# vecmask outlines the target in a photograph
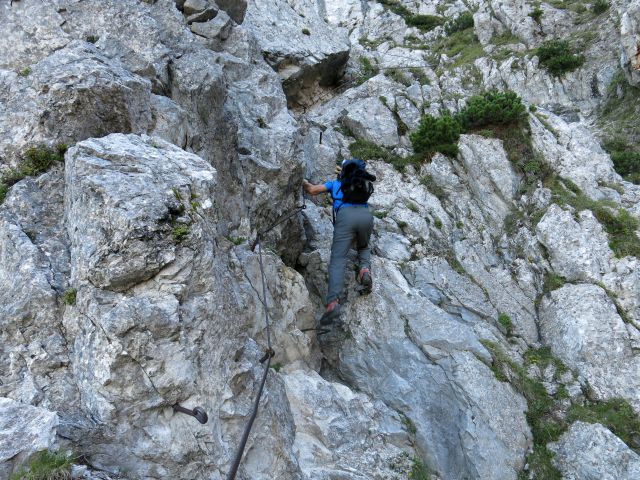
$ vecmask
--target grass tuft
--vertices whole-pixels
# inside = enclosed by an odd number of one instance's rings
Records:
[[[63,296],[63,300],[65,304],[70,305],[75,305],[76,303],[77,293],[77,289],[75,288],[69,288],[64,292]]]
[[[0,178],[0,205],[3,202],[10,187],[27,176],[37,176],[49,170],[53,165],[64,161],[64,155],[68,147],[66,144],[60,144],[54,148],[43,146],[30,148],[25,151],[23,160],[17,169],[11,169],[5,172]]]
[[[72,480],[71,472],[72,460],[65,452],[52,452],[45,450],[36,453],[31,459],[26,467],[22,467],[16,472],[11,475],[10,480]]]

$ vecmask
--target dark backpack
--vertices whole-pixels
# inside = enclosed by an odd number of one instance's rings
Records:
[[[376,180],[376,176],[366,171],[366,165],[364,161],[359,159],[352,159],[344,162],[339,178],[341,182],[340,190],[343,192],[343,202],[353,204],[366,204],[374,189],[372,182]]]

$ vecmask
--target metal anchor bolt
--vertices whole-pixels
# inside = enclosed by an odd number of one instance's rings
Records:
[[[196,407],[192,410],[186,408],[181,406],[177,402],[173,407],[173,411],[186,414],[195,417],[197,421],[198,421],[202,424],[206,424],[208,420],[208,416],[204,409],[200,407]]]

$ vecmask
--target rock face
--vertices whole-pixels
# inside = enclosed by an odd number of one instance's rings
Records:
[[[8,478],[13,466],[17,466],[23,463],[32,454],[52,446],[55,441],[58,419],[55,413],[48,410],[27,405],[0,396],[0,477]]]
[[[640,217],[640,187],[622,179],[605,147],[621,144],[628,126],[637,124],[638,0],[614,1],[609,7],[503,0],[480,3],[277,0],[17,0],[0,4],[0,436],[0,478],[5,479],[40,449],[70,449],[87,464],[74,466],[74,476],[88,480],[135,479],[220,480],[227,476],[264,370],[259,361],[270,343],[275,351],[256,421],[238,471],[238,480],[493,479],[538,478],[539,459],[552,454],[563,478],[638,478],[637,454],[604,426],[575,422],[545,450],[534,419],[541,409],[516,375],[539,377],[553,409],[545,415],[561,421],[572,404],[622,398],[640,415],[640,259],[618,255],[620,238],[633,247]],[[324,333],[315,329],[317,313],[323,309],[332,239],[332,207],[324,197],[302,197],[302,177],[318,184],[335,178],[336,164],[356,153],[378,177],[369,205],[376,218],[372,240],[374,289],[368,297],[356,294],[355,257],[349,257],[341,323]],[[427,162],[413,157],[412,137],[423,116],[459,112],[473,95],[492,88],[514,90],[528,109],[516,132],[509,123],[462,133],[455,157],[437,153]],[[537,46],[552,39],[565,39],[586,61],[573,71],[552,75],[541,62]],[[68,143],[65,159],[37,176],[25,151]],[[204,408],[209,418],[205,425],[173,408]],[[602,225],[603,212],[616,214],[622,207],[630,214]],[[555,358],[546,368],[531,361],[549,353]]]
[[[634,336],[627,328],[617,312],[614,304],[601,287],[594,285],[567,285],[552,292],[548,298],[544,298],[541,305],[540,327],[543,340],[550,345],[554,353],[569,366],[579,372],[592,389],[596,399],[607,399],[621,397],[627,399],[636,411],[640,411],[640,399],[637,394],[638,390],[637,378],[640,371],[640,360],[635,347]]]
[[[570,429],[551,449],[556,455],[553,462],[558,466],[563,475],[563,478],[592,480],[601,479],[629,479],[637,478],[640,473],[640,457],[630,449],[616,436],[600,424],[588,424],[581,422],[576,422]]]
[[[332,28],[321,17],[314,2],[307,0],[298,0],[291,2],[279,0],[275,3],[271,1],[261,0],[252,0],[248,5],[243,25],[252,30],[255,34],[266,61],[276,70],[282,79],[285,92],[291,103],[304,103],[308,94],[305,90],[313,90],[315,86],[330,86],[338,80],[348,57],[349,46],[345,32],[340,29]]]

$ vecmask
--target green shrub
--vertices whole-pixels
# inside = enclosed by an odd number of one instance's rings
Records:
[[[608,1],[604,0],[597,0],[593,3],[592,7],[592,11],[595,15],[599,15],[603,13],[608,10],[610,5],[609,5]]]
[[[611,152],[611,156],[616,172],[628,181],[636,184],[640,184],[640,152],[625,150],[619,150]]]
[[[19,76],[26,77],[29,75],[30,75],[31,71],[32,71],[30,67],[27,67],[25,68],[19,72],[18,73]]]
[[[444,24],[444,18],[439,16],[427,15],[408,15],[404,17],[404,19],[408,26],[417,27],[422,33],[428,32],[439,26]]]
[[[448,36],[456,32],[465,30],[474,27],[473,14],[468,11],[463,13],[453,20],[449,21],[445,25],[445,31]]]
[[[491,125],[498,125],[515,123],[523,119],[526,114],[526,108],[522,103],[520,98],[513,92],[509,91],[505,92],[489,91],[480,95],[472,96],[467,102],[466,106],[457,116],[460,123],[464,129],[479,128]]]
[[[585,59],[583,55],[576,54],[568,42],[563,40],[551,40],[544,43],[538,47],[537,52],[541,65],[547,69],[553,75],[558,76],[576,69],[584,63]]]
[[[75,305],[76,303],[77,293],[77,289],[75,288],[69,288],[64,292],[63,296],[63,300],[65,304],[70,305]]]
[[[20,166],[20,172],[25,176],[34,176],[46,172],[50,167],[56,163],[64,161],[64,155],[68,147],[66,144],[61,144],[53,148],[45,147],[29,148],[24,155],[25,159]]]
[[[16,472],[11,475],[10,480],[72,480],[71,471],[72,461],[70,457],[63,452],[51,452],[46,450],[36,453],[31,459],[27,467],[22,467]]]
[[[312,35],[311,34],[308,28],[303,28],[302,31],[303,34],[308,36]]]
[[[422,117],[419,127],[410,137],[416,155],[421,158],[426,158],[430,159],[435,152],[440,152],[451,157],[457,155],[458,151],[457,143],[462,130],[460,123],[456,117],[446,114],[437,118],[428,114]]]
[[[86,41],[90,43],[94,43],[95,44],[99,39],[99,37],[95,35],[89,35],[86,37]]]

